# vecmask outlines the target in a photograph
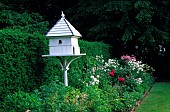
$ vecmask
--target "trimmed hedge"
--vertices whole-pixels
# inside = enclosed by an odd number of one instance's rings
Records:
[[[13,93],[19,90],[30,92],[41,85],[52,75],[60,73],[59,64],[57,67],[57,63],[54,58],[47,58],[49,59],[42,58],[42,55],[48,53],[48,43],[45,37],[44,36],[37,33],[34,34],[24,33],[19,30],[7,29],[3,29],[5,30],[0,30],[0,47],[1,45],[0,54],[1,54],[0,59],[0,80],[1,78],[0,85],[0,99],[1,99],[8,94]]]
[[[2,54],[0,57],[0,80],[1,78],[0,85],[0,94],[2,99],[4,95],[5,95],[20,89],[23,90],[29,91],[35,88],[37,84],[39,84],[43,81],[42,76],[43,78],[43,70],[44,62],[42,58],[41,59],[41,54],[45,52],[45,48],[42,47],[46,42],[43,36],[34,34],[23,33],[18,30],[6,29],[3,30],[0,30],[0,44],[1,48],[0,50],[0,54]]]
[[[82,53],[86,53],[87,56],[94,56],[95,58],[96,55],[101,56],[99,55],[103,55],[103,58],[106,60],[110,58],[111,56],[110,52],[111,50],[111,46],[102,42],[90,42],[82,40],[79,40],[79,43],[81,50]]]
[[[0,30],[0,47],[1,45],[0,54],[0,66],[0,98],[2,102],[4,96],[8,94],[13,93],[19,90],[30,92],[44,83],[48,81],[49,77],[53,78],[57,74],[61,79],[63,83],[63,77],[60,65],[59,64],[54,57],[45,58],[41,58],[43,54],[48,54],[48,40],[42,35],[37,33],[31,34],[22,32],[19,30],[15,29],[2,29],[4,30]],[[86,64],[86,59],[85,57],[89,56],[104,55],[102,56],[106,58],[105,59],[109,58],[110,54],[109,53],[109,45],[105,44],[101,42],[89,42],[80,40],[79,43],[81,48],[81,52],[88,54],[79,60],[78,63]],[[75,64],[70,64],[74,66],[76,63],[75,61]]]

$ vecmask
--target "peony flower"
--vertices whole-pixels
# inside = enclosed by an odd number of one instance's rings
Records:
[[[121,55],[121,60],[123,60],[127,62],[130,61],[136,61],[136,57],[134,55],[128,56],[130,55],[123,55],[122,57]]]
[[[121,82],[125,82],[125,78],[119,77],[118,76],[118,81]]]
[[[114,76],[115,70],[113,68],[110,73],[109,71],[109,74],[112,78]]]
[[[113,72],[114,75],[115,71],[113,68],[111,72]]]
[[[109,72],[109,74],[112,78],[114,75],[114,71],[110,71],[112,72]]]

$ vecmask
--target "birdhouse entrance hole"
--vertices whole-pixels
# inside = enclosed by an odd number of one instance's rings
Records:
[[[59,40],[59,44],[62,44],[62,40]]]

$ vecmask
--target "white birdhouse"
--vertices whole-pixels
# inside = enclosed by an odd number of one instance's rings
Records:
[[[49,30],[49,31],[46,36],[47,37],[49,38],[49,55],[67,56],[68,55],[80,55],[80,48],[78,44],[78,38],[82,37],[82,35],[68,22],[65,18],[65,16],[62,11],[61,19]]]
[[[86,54],[80,54],[80,48],[78,44],[78,38],[82,37],[80,33],[65,19],[65,16],[62,11],[61,19],[49,30],[49,31],[46,36],[47,37],[49,38],[49,55],[42,55],[43,57],[47,57],[56,56],[60,60],[60,64],[64,73],[64,82],[65,86],[68,86],[68,82],[67,71],[69,69],[69,65],[75,60]]]

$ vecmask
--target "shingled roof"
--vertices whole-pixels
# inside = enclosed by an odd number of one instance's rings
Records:
[[[61,18],[49,31],[46,36],[49,37],[54,37],[69,36],[73,36],[82,37],[82,35],[68,22],[65,18],[65,16],[62,11]]]

